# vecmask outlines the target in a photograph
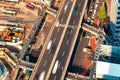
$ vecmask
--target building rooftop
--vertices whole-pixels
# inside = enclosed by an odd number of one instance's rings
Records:
[[[96,72],[96,77],[99,78],[113,80],[119,80],[120,76],[120,65],[118,64],[111,63],[99,61],[97,61]],[[104,66],[103,67],[103,65],[104,65]]]
[[[100,54],[105,54],[107,56],[114,56],[119,57],[120,56],[119,52],[120,54],[120,47],[107,45],[101,45],[101,50]]]
[[[79,43],[78,48],[75,55],[73,63],[74,66],[78,66],[83,65],[85,64],[84,59],[85,55],[86,56],[88,55],[83,51],[83,47],[84,49],[87,45],[88,47],[89,39],[90,38],[82,38],[81,42]],[[85,61],[86,61],[86,60],[85,59]]]

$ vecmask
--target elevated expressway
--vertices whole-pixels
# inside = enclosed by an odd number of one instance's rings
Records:
[[[75,44],[79,31],[81,27],[81,23],[84,15],[85,9],[87,5],[87,1],[89,0],[74,0],[75,4],[74,8],[77,8],[77,11],[75,15],[73,13],[71,16],[69,23],[68,23],[66,31],[61,45],[60,49],[59,49],[57,57],[55,61],[59,61],[58,69],[57,70],[55,74],[54,74],[51,72],[48,80],[64,80],[65,74],[70,60]]]
[[[56,23],[52,26],[56,26],[55,27],[52,31],[47,39],[46,44],[45,42],[44,47],[38,60],[34,70],[31,77],[30,76],[30,80],[41,80],[40,76],[43,75],[44,72],[43,80],[59,80],[63,80],[69,63],[72,53],[72,52],[74,48],[78,33],[79,33],[79,29],[81,28],[81,24],[83,17],[84,13],[87,3],[88,0],[82,1],[84,0],[63,0],[61,8],[58,13],[57,20],[56,18]],[[59,63],[60,66],[59,66],[57,71],[56,74],[52,74],[51,72],[55,62],[57,60],[61,61]],[[52,41],[52,44],[50,49],[49,50],[45,48],[50,40]],[[73,14],[73,11],[76,6],[77,9],[76,14]],[[67,8],[65,11],[65,7],[67,6]],[[66,52],[61,52],[61,51],[65,51]]]

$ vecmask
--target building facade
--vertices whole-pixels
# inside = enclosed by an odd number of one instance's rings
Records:
[[[110,21],[112,21],[110,23],[112,34],[113,45],[118,46],[118,44],[120,41],[120,0],[112,0],[111,3],[110,17]]]
[[[120,0],[112,0],[111,3],[110,17],[110,19],[111,23],[110,23],[112,34],[113,45],[118,46],[120,45],[118,44],[120,41]]]

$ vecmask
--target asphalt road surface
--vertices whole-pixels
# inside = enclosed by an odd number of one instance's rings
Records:
[[[57,70],[55,74],[54,75],[51,71],[51,74],[49,78],[49,80],[61,80],[62,74],[63,71],[66,64],[67,59],[70,52],[70,51],[72,44],[73,41],[75,36],[77,27],[79,22],[82,11],[84,6],[85,0],[77,0],[75,6],[77,8],[76,15],[72,14],[69,24],[69,26],[68,27],[65,35],[61,46],[58,54],[55,63],[58,59],[59,62]]]
[[[48,51],[46,48],[45,54],[44,52],[43,58],[40,64],[37,72],[36,71],[35,79],[38,79],[40,75],[44,70],[45,72],[45,77],[46,75],[46,74],[49,69],[49,67],[53,59],[56,48],[57,47],[61,36],[64,28],[62,27],[56,27],[53,32],[51,37],[50,40],[52,40],[52,44],[50,49]],[[56,33],[56,31],[57,31],[57,32]]]
[[[51,37],[50,40],[52,40],[52,44],[50,49],[48,50],[46,49],[41,61],[41,63],[39,65],[38,71],[37,71],[35,76],[34,79],[34,80],[38,79],[42,72],[45,72],[44,79],[46,77],[47,73],[52,62],[53,58],[55,54],[54,55],[55,52],[61,37],[65,26],[63,25],[60,25],[56,26],[56,27],[53,32]],[[66,24],[67,20],[68,17],[72,7],[73,2],[69,0],[66,0],[64,4],[64,6],[58,19],[60,24]],[[65,7],[67,4],[67,8],[65,11]]]

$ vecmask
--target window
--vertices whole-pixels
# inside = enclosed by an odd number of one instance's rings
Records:
[[[117,1],[120,3],[120,0]]]
[[[120,26],[116,26],[116,29],[120,29]]]
[[[118,15],[120,15],[120,12],[118,12]]]
[[[120,10],[120,7],[118,7],[118,10]]]
[[[118,42],[119,40],[118,39],[114,39],[114,42]]]
[[[117,17],[117,19],[120,19],[120,17]]]
[[[117,21],[117,24],[120,24],[120,21]]]
[[[115,31],[115,33],[119,33],[119,31]]]

